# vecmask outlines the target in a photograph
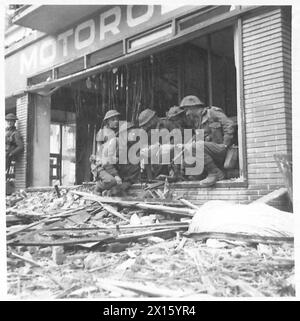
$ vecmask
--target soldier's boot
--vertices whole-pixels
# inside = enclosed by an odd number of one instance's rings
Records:
[[[206,168],[208,174],[207,177],[199,182],[201,188],[202,186],[203,188],[213,186],[216,182],[221,180],[225,178],[225,176],[222,170],[221,170],[216,166],[212,163],[207,165]]]

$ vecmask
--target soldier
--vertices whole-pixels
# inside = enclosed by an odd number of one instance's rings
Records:
[[[199,98],[195,96],[187,96],[183,98],[180,106],[187,109],[186,113],[188,118],[194,122],[194,129],[204,129],[204,168],[207,173],[207,177],[200,181],[200,187],[208,187],[213,185],[218,181],[224,179],[224,174],[222,170],[228,148],[231,146],[234,132],[234,125],[231,119],[226,116],[221,108],[212,106],[213,107],[205,107],[203,102],[201,102]],[[192,143],[189,147],[193,146]],[[196,142],[197,144],[202,142]]]
[[[190,123],[186,116],[186,112],[182,107],[178,106],[174,106],[169,109],[169,110],[166,115],[168,120],[173,122],[176,128],[180,129],[181,130],[182,138],[182,143],[184,139],[183,133],[184,135],[184,129],[191,128],[193,124]],[[169,180],[172,181],[185,180],[184,175],[183,166],[178,164],[174,164],[173,160],[175,155],[174,154],[174,149],[172,149],[171,152],[171,163],[169,167],[169,173],[170,175]],[[176,157],[179,157],[178,153]],[[175,147],[174,145],[173,148]]]
[[[92,155],[90,159],[92,164],[91,163],[92,172],[96,181],[96,191],[105,195],[112,195],[111,190],[114,186],[122,184],[122,180],[119,175],[116,165],[117,161],[116,157],[117,153],[116,147],[120,113],[115,110],[109,110],[106,114],[103,120],[104,124],[103,128],[98,131],[96,138],[98,144],[97,149],[97,153],[96,160]]]
[[[166,115],[168,120],[173,122],[175,124],[176,128],[178,128],[182,130],[186,128],[191,128],[188,126],[192,125],[189,123],[189,121],[186,116],[186,112],[182,107],[176,106],[174,106],[170,108]]]
[[[123,182],[122,187],[120,184],[121,192],[125,192],[131,185],[139,180],[140,176],[140,164],[132,164],[128,156],[129,151],[131,146],[136,143],[135,138],[134,124],[130,122],[124,124],[120,127],[119,134],[118,143],[119,159],[117,167],[120,176]],[[120,161],[120,155],[125,155],[126,159]]]
[[[7,123],[5,140],[6,156],[6,173],[8,174],[11,164],[12,160],[16,160],[14,159],[24,150],[24,146],[22,138],[15,126],[16,121],[18,118],[13,114],[11,113],[6,115],[5,119]]]
[[[146,155],[150,156],[151,153],[158,154],[160,149],[161,140],[152,144],[151,139],[151,130],[156,130],[167,129],[170,131],[176,127],[174,124],[166,119],[159,118],[156,114],[156,112],[150,109],[146,109],[141,112],[138,118],[139,123],[139,127],[143,129],[147,132],[148,136],[148,147],[141,150],[141,156]],[[147,177],[150,181],[154,177],[156,177],[161,174],[168,174],[168,168],[160,164],[153,164],[150,166],[147,165],[145,168],[147,173]]]

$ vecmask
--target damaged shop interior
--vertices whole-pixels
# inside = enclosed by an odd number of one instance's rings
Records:
[[[100,129],[104,115],[109,109],[117,109],[121,114],[120,119],[136,123],[139,113],[146,108],[150,108],[156,111],[159,117],[165,117],[169,108],[175,105],[179,105],[183,97],[187,95],[194,95],[200,98],[208,106],[217,106],[222,108],[227,116],[234,120],[235,126],[234,144],[238,146],[237,113],[237,93],[233,27],[228,27],[221,30],[199,37],[165,50],[160,49],[155,53],[127,64],[69,83],[53,91],[51,97],[50,154],[50,170],[49,185],[59,184],[64,186],[92,181],[89,158],[96,150],[96,133]],[[78,59],[56,69],[58,79],[83,70],[83,59]],[[103,49],[100,53],[94,52],[89,58],[89,65],[94,66],[103,62]],[[238,164],[235,169],[227,170],[226,179],[238,178],[241,172]],[[46,79],[50,72],[30,78],[28,84],[33,85]],[[107,60],[109,61],[120,45],[116,44],[106,49]]]

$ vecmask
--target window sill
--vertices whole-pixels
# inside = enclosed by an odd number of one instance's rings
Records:
[[[207,189],[224,188],[237,188],[248,187],[248,183],[246,179],[242,180],[237,179],[236,181],[227,179],[229,180],[226,180],[218,181],[214,186],[206,188],[202,188],[203,190]],[[175,188],[188,188],[186,189],[195,188],[200,188],[199,183],[199,181],[183,181],[181,182],[169,183],[170,187]],[[131,188],[135,188],[137,189],[141,188],[141,184],[140,183],[136,183],[131,186]]]

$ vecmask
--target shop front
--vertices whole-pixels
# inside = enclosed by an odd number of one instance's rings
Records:
[[[16,182],[19,187],[81,184],[92,180],[88,158],[96,151],[96,133],[100,129],[105,113],[111,109],[119,110],[122,120],[136,122],[140,112],[147,108],[155,110],[159,117],[164,117],[171,106],[179,105],[184,96],[195,95],[209,106],[221,107],[225,113],[235,124],[234,143],[238,151],[238,162],[235,167],[226,171],[225,179],[210,188],[199,188],[198,181],[185,181],[172,184],[173,193],[179,195],[185,193],[185,197],[198,204],[213,199],[222,199],[248,203],[282,186],[284,182],[273,155],[280,153],[292,155],[291,100],[291,7],[234,6],[188,6],[177,8],[158,6],[95,6],[95,11],[87,10],[85,17],[78,15],[78,20],[67,26],[42,23],[42,16],[55,14],[55,8],[39,8],[40,20],[31,22],[25,11],[15,20],[18,24],[34,28],[47,33],[25,46],[9,51],[6,56],[6,98],[7,106],[15,105],[21,131],[27,147],[24,154],[16,163]],[[283,209],[287,204],[286,199],[281,199],[273,204]]]

